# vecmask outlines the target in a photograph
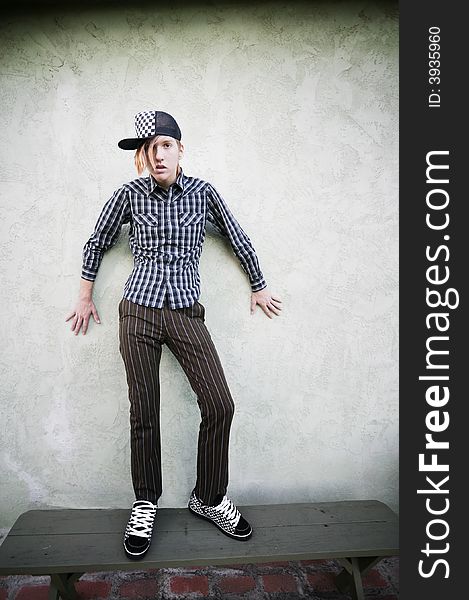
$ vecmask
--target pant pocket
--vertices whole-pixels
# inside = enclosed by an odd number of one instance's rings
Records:
[[[119,321],[123,321],[122,320],[124,317],[126,311],[125,306],[126,302],[127,302],[125,298],[122,298],[119,303],[118,308],[118,313]]]
[[[201,303],[197,301],[197,303],[199,311],[198,315],[205,323],[205,308]]]

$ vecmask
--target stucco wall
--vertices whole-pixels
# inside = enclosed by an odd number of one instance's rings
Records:
[[[253,242],[270,289],[284,300],[283,316],[270,320],[259,309],[251,317],[249,282],[226,241],[212,234],[207,237],[201,261],[202,295],[207,325],[218,349],[236,405],[230,448],[230,495],[238,504],[377,498],[398,509],[398,384],[397,15],[394,3],[359,2],[294,4],[285,2],[213,8],[195,4],[174,9],[151,6],[14,13],[1,19],[0,103],[1,265],[3,298],[0,423],[0,526],[8,527],[23,510],[51,506],[84,507],[130,507],[133,497],[130,474],[129,411],[124,366],[118,350],[117,306],[132,263],[125,227],[117,245],[105,255],[94,289],[102,325],[91,324],[87,336],[74,337],[64,317],[77,300],[83,244],[90,235],[102,206],[119,185],[136,177],[132,153],[119,150],[117,140],[133,135],[133,116],[137,111],[155,108],[173,113],[181,127],[186,149],[184,172],[209,180],[218,188]],[[194,482],[199,414],[196,398],[174,356],[164,347],[160,373],[162,382],[163,506],[184,506]]]

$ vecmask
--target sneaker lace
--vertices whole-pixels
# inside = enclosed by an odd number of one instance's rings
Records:
[[[225,517],[232,523],[233,527],[236,527],[239,521],[241,516],[240,512],[231,500],[225,495],[223,499],[219,505],[215,507],[216,510],[222,512]]]
[[[144,505],[137,505],[133,506],[131,515],[127,527],[127,534],[142,537],[148,537],[151,533],[155,515],[156,513],[156,506],[148,504]]]

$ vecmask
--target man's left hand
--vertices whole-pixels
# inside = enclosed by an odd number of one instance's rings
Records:
[[[257,304],[259,304],[264,312],[269,318],[273,318],[273,315],[279,315],[282,308],[281,306],[282,302],[278,296],[272,294],[267,287],[257,292],[252,292],[251,297],[251,314],[253,314],[255,310]]]

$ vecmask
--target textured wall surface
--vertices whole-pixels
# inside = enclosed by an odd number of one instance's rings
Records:
[[[124,226],[118,244],[105,255],[93,293],[103,323],[91,323],[87,336],[74,337],[64,316],[77,301],[83,245],[90,235],[103,204],[121,184],[136,177],[131,153],[118,149],[117,140],[133,136],[133,116],[137,111],[156,108],[173,113],[181,126],[186,152],[182,165],[186,173],[212,181],[254,243],[269,288],[284,300],[283,316],[270,320],[259,309],[250,316],[250,289],[246,277],[225,239],[208,234],[201,260],[202,296],[208,327],[217,346],[236,405],[230,448],[230,495],[238,504],[376,498],[398,507],[398,317],[397,82],[398,20],[394,3],[347,2],[295,4],[286,2],[212,7],[194,4],[173,9],[147,5],[70,11],[25,12],[3,16],[0,27],[1,239],[3,334],[1,365],[0,526],[7,528],[24,509],[52,506],[83,507],[126,507],[134,500],[130,474],[129,411],[124,366],[118,350],[118,305],[132,262]],[[196,399],[177,361],[165,346],[161,364],[162,395],[163,491],[160,506],[184,506],[194,483],[199,415]]]

